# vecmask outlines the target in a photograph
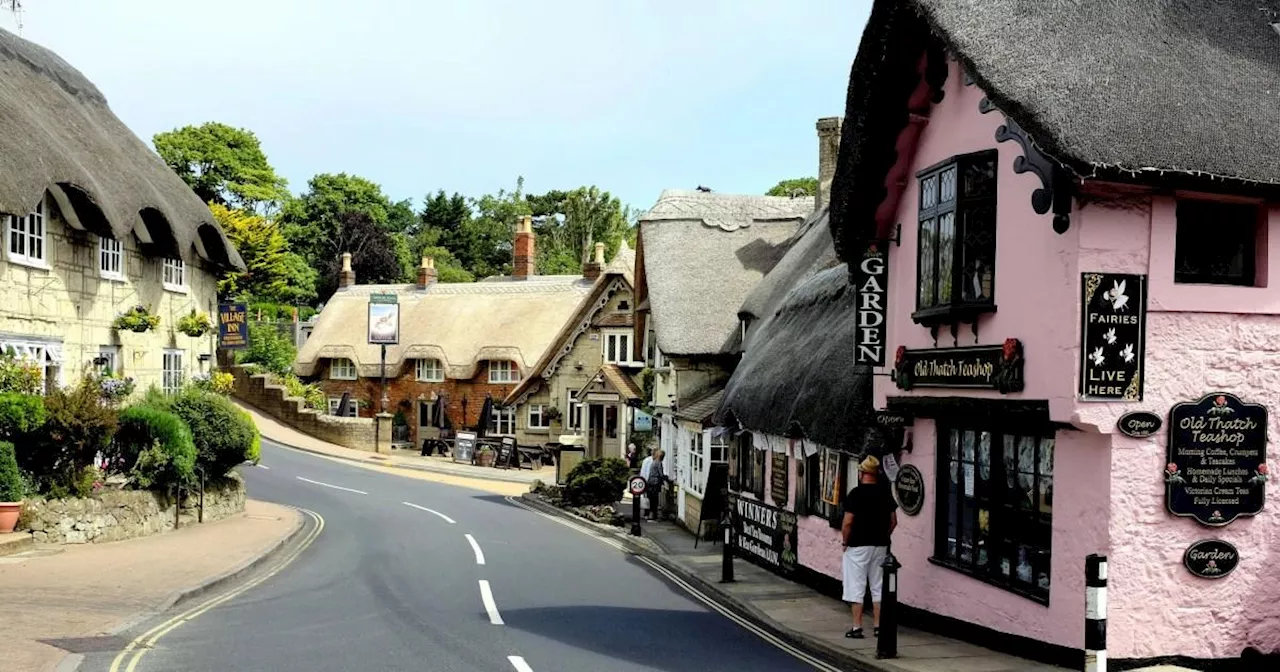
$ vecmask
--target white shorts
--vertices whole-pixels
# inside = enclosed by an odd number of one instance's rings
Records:
[[[843,589],[843,601],[851,603],[860,603],[864,601],[868,582],[869,580],[873,603],[881,600],[883,573],[882,564],[886,557],[888,547],[857,546],[847,548],[842,557]]]

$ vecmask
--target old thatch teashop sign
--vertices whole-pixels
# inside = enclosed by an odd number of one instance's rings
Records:
[[[797,563],[797,518],[795,513],[742,498],[733,493],[728,494],[733,511],[732,520],[738,554],[742,557],[775,572],[787,574],[795,570]]]
[[[857,337],[855,347],[855,365],[884,366],[887,332],[887,256],[875,243],[868,247],[859,263],[851,271],[851,284],[855,287],[857,306]]]
[[[993,389],[1003,393],[1020,392],[1023,388],[1023,369],[1024,361],[1021,342],[1017,339],[1006,339],[1003,345],[911,350],[901,346],[896,351],[893,377],[899,389],[910,390],[916,387]]]
[[[1229,574],[1237,567],[1239,560],[1239,553],[1235,546],[1226,541],[1215,539],[1206,539],[1194,543],[1184,552],[1183,563],[1190,573],[1201,578],[1212,579],[1222,578]]]
[[[1164,472],[1168,510],[1175,515],[1194,518],[1202,524],[1213,526],[1227,525],[1238,517],[1255,515],[1263,509],[1268,468],[1265,457],[1267,441],[1267,410],[1263,405],[1243,403],[1232,394],[1214,393],[1198,401],[1177,404],[1170,410],[1167,466]]]
[[[1143,384],[1146,302],[1146,276],[1129,274],[1083,273],[1082,278],[1082,308],[1080,382],[1080,399],[1086,401],[1141,401],[1143,394]]]

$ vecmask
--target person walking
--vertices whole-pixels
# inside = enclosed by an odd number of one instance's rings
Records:
[[[663,459],[665,455],[663,449],[657,449],[649,460],[649,470],[646,476],[647,485],[646,490],[649,500],[649,508],[648,517],[652,520],[659,520],[659,499],[661,490],[667,479],[664,472]]]
[[[879,635],[880,609],[883,574],[882,565],[886,557],[891,535],[897,524],[896,505],[888,488],[879,478],[880,460],[869,454],[859,465],[859,482],[845,497],[843,505],[842,537],[844,548],[842,563],[843,585],[843,600],[851,604],[854,627],[845,633],[846,638],[864,638],[863,627],[864,602],[869,580],[873,611],[873,634]]]
[[[646,488],[653,461],[653,456],[651,453],[641,461],[639,472],[640,477],[646,481]],[[649,498],[641,496],[642,517],[647,517],[647,513],[649,509]]]

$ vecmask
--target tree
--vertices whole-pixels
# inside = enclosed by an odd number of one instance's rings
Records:
[[[279,220],[284,234],[292,249],[303,256],[314,268],[321,268],[338,260],[342,252],[353,251],[344,248],[343,232],[344,218],[357,214],[361,215],[377,228],[385,233],[393,206],[378,184],[359,176],[340,174],[317,174],[308,182],[308,191],[286,203],[280,214]],[[392,244],[389,238],[382,237],[388,245]]]
[[[261,216],[240,210],[233,210],[214,202],[210,207],[215,218],[245,261],[247,272],[230,272],[217,284],[220,298],[251,298],[285,304],[308,302],[315,298],[316,271],[304,259],[289,250],[288,244],[277,225]]]
[[[768,191],[765,195],[772,196],[786,197],[805,196],[815,196],[817,192],[818,184],[817,178],[811,177],[798,178],[782,180]]]
[[[545,274],[580,274],[583,264],[591,259],[596,241],[606,244],[606,258],[612,258],[623,240],[631,238],[633,213],[615,197],[595,186],[589,186],[567,191],[551,191],[541,195],[531,195],[526,198],[537,220],[536,231],[538,235],[538,271]]]
[[[352,253],[352,267],[358,281],[367,284],[390,283],[403,281],[404,271],[402,260],[397,251],[393,235],[364,212],[352,211],[337,214],[337,226],[332,242],[334,249]],[[342,255],[336,254],[319,265],[321,272],[318,288],[321,300],[326,300],[337,290]]]
[[[250,210],[274,211],[289,196],[286,179],[278,175],[268,162],[257,137],[250,131],[215,122],[208,122],[200,126],[189,126],[155,135],[152,139],[158,154],[204,201]]]
[[[475,215],[464,224],[461,245],[453,250],[459,261],[477,277],[484,277],[511,272],[512,244],[516,222],[519,217],[532,214],[532,209],[523,194],[523,178],[519,177],[514,191],[499,190],[496,195],[487,195],[472,200],[471,205]]]

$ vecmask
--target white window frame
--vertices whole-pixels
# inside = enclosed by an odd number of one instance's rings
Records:
[[[121,372],[119,368],[120,356],[120,350],[119,346],[109,345],[101,345],[99,348],[99,357],[107,360],[103,365],[98,368],[100,372],[110,371],[115,376],[120,376]]]
[[[491,423],[495,435],[504,436],[514,436],[516,429],[515,407],[502,407],[494,406],[491,410]]]
[[[418,382],[443,382],[445,379],[444,375],[443,364],[439,359],[433,358],[424,358],[415,360],[415,377]]]
[[[124,271],[124,263],[123,244],[120,240],[100,235],[98,252],[99,264],[99,273],[102,278],[112,280],[123,280],[125,276]]]
[[[186,293],[188,288],[187,284],[185,262],[179,258],[164,258],[162,261],[162,283],[165,290],[182,293]]]
[[[706,480],[703,476],[706,470],[706,453],[704,435],[700,432],[688,432],[689,436],[687,459],[686,463],[688,467],[685,482],[686,487],[698,496],[704,495]]]
[[[5,226],[5,235],[4,248],[6,259],[12,263],[49,270],[48,255],[47,214],[48,210],[46,199],[42,198],[37,204],[34,211],[22,216],[10,215]],[[21,247],[15,251],[15,246]]]
[[[580,432],[582,429],[582,416],[584,405],[577,400],[577,390],[568,390],[566,394],[567,400],[565,418],[565,428],[568,430],[576,430]]]
[[[330,361],[329,374],[329,378],[333,380],[357,380],[358,377],[355,364],[350,358],[332,358]]]
[[[488,364],[488,382],[492,384],[501,384],[518,383],[520,380],[520,372],[518,367],[515,362],[508,360],[490,360]]]
[[[547,410],[548,406],[544,404],[529,404],[528,408],[527,425],[529,429],[545,430],[550,428],[551,422],[547,417]]]
[[[177,349],[166,349],[163,353],[162,378],[162,391],[166,394],[172,395],[180,392],[185,382],[185,350]]]
[[[602,361],[610,364],[627,365],[632,363],[632,339],[634,335],[630,330],[611,330],[602,332]],[[613,346],[614,356],[610,357],[610,350]]]
[[[341,397],[330,397],[327,399],[328,415],[333,416],[337,416],[337,415],[341,401]]]
[[[654,347],[654,359],[653,368],[656,370],[663,370],[668,368],[668,362],[655,342]]]
[[[730,449],[730,433],[726,431],[715,438],[708,432],[709,446],[707,457],[709,464],[722,463],[727,463]]]

